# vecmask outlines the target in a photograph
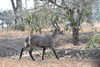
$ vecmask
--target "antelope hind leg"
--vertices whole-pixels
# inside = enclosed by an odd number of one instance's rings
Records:
[[[32,53],[33,49],[31,48],[29,52],[30,56],[34,62],[34,60],[35,60],[33,56],[32,57]]]
[[[25,48],[24,46],[21,50],[19,60],[21,59],[23,51],[29,47],[27,45]]]

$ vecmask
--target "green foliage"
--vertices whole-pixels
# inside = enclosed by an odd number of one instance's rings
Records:
[[[66,25],[65,23],[64,30],[69,31],[71,31],[70,27],[67,23]]]
[[[42,29],[48,26],[52,25],[51,20],[54,21],[54,25],[56,21],[58,24],[60,19],[61,21],[61,19],[58,17],[62,15],[59,15],[55,13],[54,13],[50,10],[46,8],[42,7],[43,8],[39,8],[35,10],[34,11],[31,15],[29,15],[25,18],[25,22],[27,26],[28,25],[30,29],[30,33],[34,32],[32,31],[39,32],[41,34],[42,33]]]
[[[32,16],[29,15],[27,18],[25,18],[26,23],[30,24],[31,20],[32,20]]]
[[[86,46],[86,49],[91,49],[95,47],[100,44],[100,34],[94,34],[96,35],[92,36]]]
[[[13,23],[14,15],[12,10],[2,10],[4,11],[0,11],[0,20],[4,22],[3,23],[7,24],[7,27],[10,27],[10,23],[11,25]]]
[[[40,21],[39,16],[37,15],[30,15],[26,18],[25,19],[25,23],[28,24],[28,25],[30,29],[30,33],[33,33],[33,31],[38,32],[41,34],[43,32],[41,31],[44,26],[44,23]],[[33,20],[35,21],[32,21]]]
[[[25,23],[19,23],[18,26],[18,30],[25,31]]]
[[[0,11],[0,19],[9,19],[13,18],[13,14],[12,10],[3,10],[5,11]]]

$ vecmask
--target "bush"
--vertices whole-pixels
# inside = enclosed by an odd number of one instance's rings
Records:
[[[56,56],[51,52],[47,52],[49,53],[46,53],[47,58],[52,58]]]
[[[92,36],[86,46],[86,49],[91,49],[95,47],[100,44],[100,34],[94,34],[96,35]]]
[[[18,30],[25,31],[25,23],[19,23],[18,26]]]

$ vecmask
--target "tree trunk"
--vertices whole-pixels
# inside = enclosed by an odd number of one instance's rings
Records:
[[[2,21],[1,26],[1,28],[4,28],[4,23]]]
[[[77,27],[72,27],[72,32],[73,44],[75,45],[79,45],[79,28]]]
[[[15,22],[15,29],[18,29],[18,24],[23,21],[22,18],[21,14],[22,10],[22,0],[16,0],[16,7],[14,1],[15,0],[11,0],[12,5],[15,16],[15,20],[14,18]]]
[[[17,11],[19,14],[22,10],[22,0],[16,0],[16,5]]]

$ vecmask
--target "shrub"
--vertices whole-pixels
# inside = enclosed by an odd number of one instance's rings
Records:
[[[47,53],[46,54],[47,58],[51,58],[55,57],[53,53],[51,52]]]
[[[25,31],[25,23],[19,23],[18,26],[18,30]]]
[[[95,47],[100,44],[100,34],[94,34],[96,35],[92,36],[86,46],[86,49],[91,49]]]

